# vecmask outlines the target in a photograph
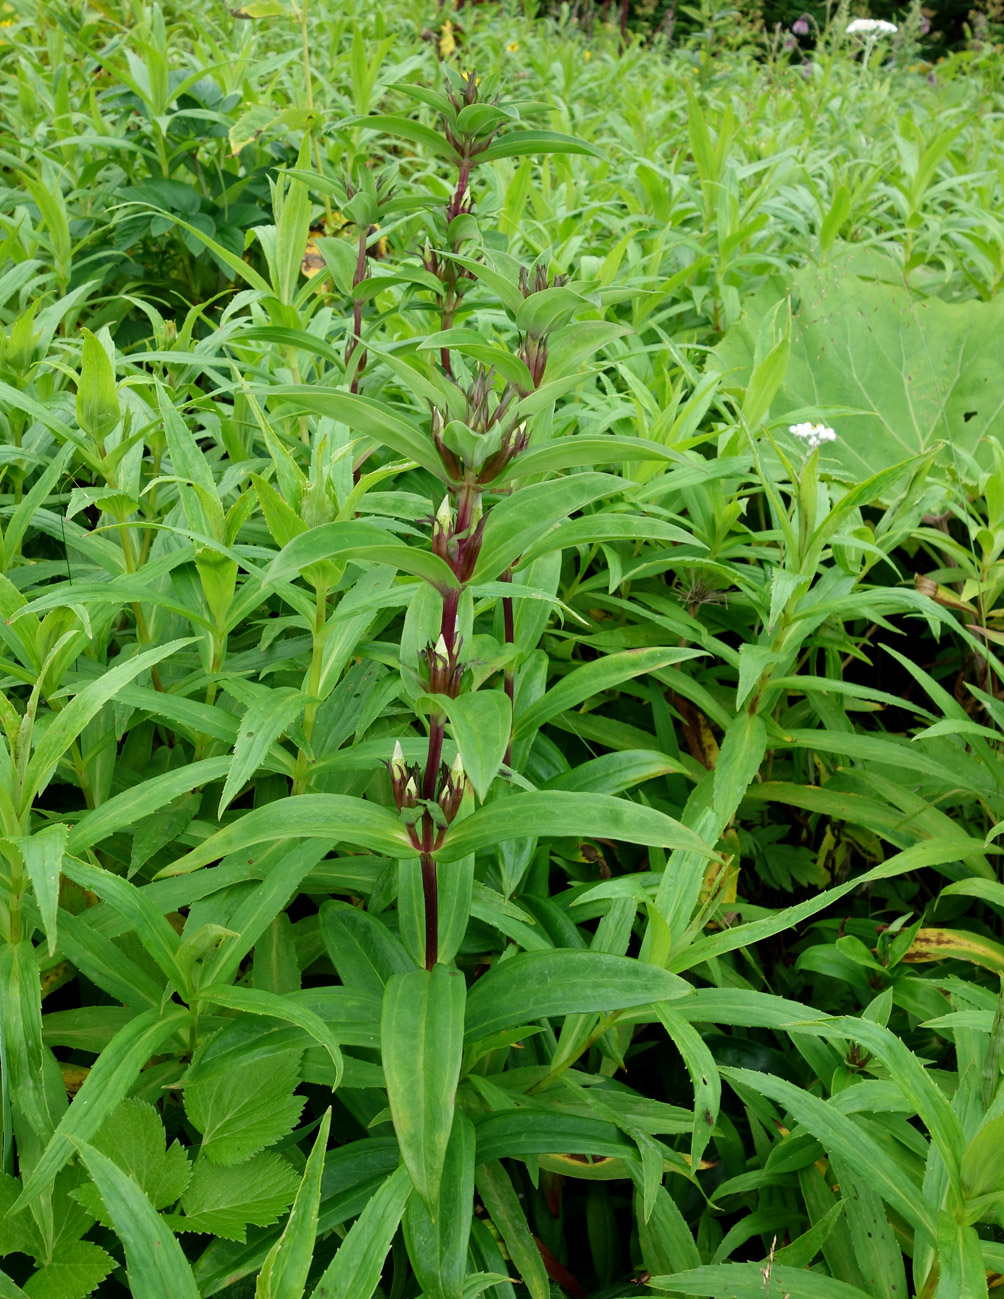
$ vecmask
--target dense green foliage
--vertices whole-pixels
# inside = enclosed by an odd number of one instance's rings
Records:
[[[667,1296],[978,1299],[1004,1271],[1003,890],[1004,396],[1004,151],[1001,53],[984,42],[927,71],[906,18],[898,42],[845,32],[843,13],[806,59],[716,16],[671,52],[500,7],[246,5],[14,0],[0,28],[0,674],[0,1297],[436,1299]]]

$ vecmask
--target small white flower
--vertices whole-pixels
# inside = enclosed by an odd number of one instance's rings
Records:
[[[897,25],[884,20],[860,18],[849,23],[846,29],[847,34],[868,36],[893,35],[899,31]]]
[[[789,432],[796,437],[805,441],[810,452],[816,450],[822,443],[836,441],[836,435],[834,430],[822,424],[815,424],[808,422],[803,422],[789,427]]]

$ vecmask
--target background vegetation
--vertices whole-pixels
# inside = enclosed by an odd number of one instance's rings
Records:
[[[920,9],[899,16],[895,39],[847,33],[848,11],[795,38],[707,6],[668,44],[621,36],[619,14],[373,5],[18,3],[0,25],[0,525],[0,822],[0,1297],[338,1296],[342,1299],[688,1295],[816,1299],[981,1296],[1004,1276],[1001,885],[1004,481],[1002,57],[991,27],[934,66],[923,56]],[[789,430],[803,422],[835,431],[816,448]]]

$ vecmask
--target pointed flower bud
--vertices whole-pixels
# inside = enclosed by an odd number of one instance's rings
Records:
[[[402,747],[399,741],[396,741],[391,762],[391,773],[394,778],[403,781],[407,775],[407,768],[404,759],[404,755]]]

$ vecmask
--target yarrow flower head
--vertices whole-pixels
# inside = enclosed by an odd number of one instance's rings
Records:
[[[877,37],[881,35],[895,35],[899,30],[896,24],[879,19],[859,18],[849,23],[846,29],[847,34]]]
[[[789,432],[797,438],[805,441],[810,452],[816,450],[822,443],[836,441],[836,435],[834,430],[822,424],[814,424],[807,421],[789,426]]]

